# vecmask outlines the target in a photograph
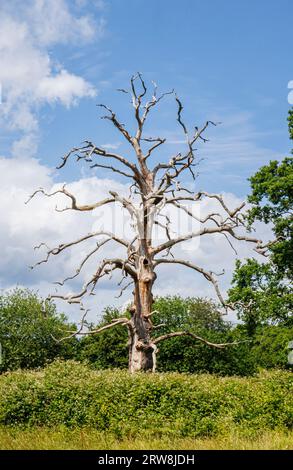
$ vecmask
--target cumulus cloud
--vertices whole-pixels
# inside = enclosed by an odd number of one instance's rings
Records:
[[[69,73],[65,70],[61,70],[56,76],[47,76],[40,80],[35,94],[40,97],[40,99],[50,102],[55,102],[59,100],[62,104],[68,107],[72,104],[76,102],[77,99],[85,96],[94,97],[96,93],[95,89],[82,78]]]
[[[38,138],[36,134],[32,133],[28,133],[13,142],[11,150],[11,155],[14,157],[18,158],[20,157],[25,159],[30,158],[30,156],[35,154],[37,150],[38,146]]]
[[[103,19],[95,21],[87,14],[79,14],[72,9],[72,3],[64,0],[29,0],[25,2],[16,0],[2,0],[0,8],[0,81],[2,89],[2,103],[0,109],[0,123],[8,130],[21,132],[27,134],[36,134],[38,130],[38,111],[40,106],[57,102],[68,107],[75,104],[81,98],[95,96],[96,92],[92,84],[83,77],[69,71],[52,58],[50,48],[56,45],[88,42],[102,34]],[[13,153],[16,153],[18,144],[14,145]],[[30,147],[33,156],[35,147]],[[21,142],[22,148],[25,144],[25,139]]]
[[[66,43],[71,42],[80,43],[80,41],[88,42],[95,37],[99,24],[88,14],[80,14],[72,9],[74,2],[63,0],[26,0],[24,3],[23,0],[2,0],[1,5],[1,11],[9,16],[13,18],[17,18],[19,22],[29,25],[31,37],[38,42],[40,46],[45,46],[54,45],[58,43]],[[86,3],[77,5],[82,9],[88,4]],[[103,23],[102,17],[99,21]]]
[[[70,249],[61,256],[52,257],[49,263],[42,264],[33,271],[28,267],[43,258],[47,250],[43,247],[35,251],[32,247],[44,241],[50,248],[77,239],[81,236],[98,229],[113,230],[117,233],[131,239],[129,219],[125,220],[120,206],[111,211],[111,205],[98,209],[93,213],[81,213],[73,211],[56,212],[54,207],[63,208],[69,203],[63,194],[48,198],[38,195],[28,204],[24,203],[37,187],[42,187],[51,193],[61,186],[54,183],[53,174],[50,169],[34,159],[10,159],[0,158],[0,176],[1,224],[0,241],[2,249],[0,264],[0,288],[8,288],[17,284],[40,290],[43,296],[55,291],[53,283],[74,274],[78,265],[89,250],[95,246],[97,238]],[[187,259],[209,270],[220,272],[225,268],[226,274],[219,279],[224,291],[228,286],[234,265],[235,255],[224,236],[203,236],[173,251],[176,256]],[[167,265],[158,268],[158,278],[154,290],[156,295],[173,294],[216,297],[212,287],[200,274],[183,267]],[[67,188],[77,195],[79,204],[94,202],[108,196],[109,188],[121,194],[128,194],[127,186],[114,180],[92,177],[82,179],[69,184]],[[100,283],[96,297],[90,299],[89,304],[92,308],[92,318],[105,306],[110,304],[123,305],[131,296],[131,287],[119,300],[114,297],[120,292],[117,283],[121,278],[115,274],[110,282],[106,278]],[[70,282],[60,290],[64,293],[79,292],[82,286],[96,270],[99,261],[105,257],[113,257],[123,255],[125,251],[113,242],[109,242],[99,254],[86,264],[79,277]],[[253,256],[252,247],[246,243],[234,243],[240,258]],[[201,206],[198,213],[202,215],[209,211],[220,211],[214,200],[210,200]],[[225,194],[226,201],[232,207],[239,205],[240,200],[234,194]],[[182,220],[173,230],[187,230],[186,221]],[[75,310],[63,304],[59,306],[72,315]],[[265,232],[262,226],[257,232],[262,236]],[[157,243],[164,236],[159,233]],[[78,319],[77,311],[73,318]]]
[[[43,45],[50,45],[58,43],[66,43],[70,41],[77,42],[81,40],[86,42],[90,40],[94,37],[96,30],[96,26],[92,18],[88,15],[76,16],[71,12],[69,7],[70,3],[63,0],[31,0],[26,3],[24,12],[31,24],[35,38]]]
[[[54,291],[53,282],[58,281],[74,273],[82,258],[93,245],[87,242],[70,250],[62,256],[54,258],[51,262],[32,270],[28,268],[46,255],[46,249],[33,250],[33,247],[44,241],[51,248],[64,242],[68,242],[88,233],[98,224],[105,229],[111,227],[113,214],[105,209],[91,213],[77,213],[73,211],[67,211],[60,213],[55,211],[55,206],[62,208],[67,205],[67,198],[62,195],[52,198],[48,198],[38,195],[27,204],[28,197],[39,187],[45,188],[48,192],[54,191],[61,186],[54,183],[52,172],[49,168],[41,164],[36,159],[0,158],[0,174],[1,222],[0,241],[2,248],[2,252],[0,264],[0,288],[5,289],[17,285],[22,285],[40,290],[42,294],[46,295]],[[120,183],[105,179],[89,178],[71,183],[68,188],[78,195],[80,204],[106,197],[110,187],[118,192],[122,192],[126,189]],[[96,268],[97,258],[87,265],[87,269],[81,274],[79,282],[69,284],[68,289],[78,290],[89,275],[93,273]],[[117,252],[117,247],[113,244],[104,251],[103,256],[112,256]],[[101,286],[109,292],[108,286]],[[97,240],[91,241],[94,245]]]

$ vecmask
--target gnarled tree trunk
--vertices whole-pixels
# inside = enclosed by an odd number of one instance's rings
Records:
[[[130,310],[131,314],[131,318],[129,328],[129,368],[130,372],[143,371],[151,371],[155,370],[156,362],[156,348],[151,339],[152,324],[151,319],[152,306],[153,302],[152,287],[156,276],[153,270],[151,259],[146,256],[140,256],[138,262],[138,278],[135,284],[134,295],[134,303]]]

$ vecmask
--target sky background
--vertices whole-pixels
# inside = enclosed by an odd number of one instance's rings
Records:
[[[99,120],[100,111],[96,104],[102,102],[113,107],[123,122],[132,129],[131,107],[126,96],[117,92],[116,88],[128,88],[131,74],[140,71],[148,84],[154,79],[162,92],[174,88],[184,104],[184,118],[189,127],[200,125],[208,119],[222,122],[206,132],[210,142],[199,146],[198,155],[203,158],[195,188],[224,193],[233,206],[246,196],[249,189],[247,178],[270,159],[282,159],[290,150],[287,130],[288,94],[293,87],[292,44],[293,3],[289,0],[230,1],[164,0],[26,0],[0,0],[0,78],[2,93],[0,112],[0,197],[1,220],[0,237],[2,249],[0,264],[0,289],[21,285],[36,289],[44,296],[52,289],[51,284],[61,274],[72,271],[81,253],[70,253],[62,260],[55,260],[36,272],[27,269],[35,260],[36,254],[32,248],[37,242],[46,241],[53,246],[73,235],[89,231],[95,222],[92,216],[53,213],[55,202],[40,198],[25,207],[24,202],[34,189],[43,186],[50,190],[62,182],[71,183],[83,200],[90,202],[106,195],[109,188],[125,191],[125,180],[115,177],[107,170],[94,173],[81,165],[72,164],[57,173],[55,167],[66,152],[86,139],[132,155],[108,122]],[[149,134],[167,137],[166,149],[153,160],[168,158],[182,148],[183,137],[178,126],[174,101],[170,98],[165,101],[150,123],[148,129]],[[222,239],[202,241],[192,254],[204,267],[227,270],[222,282],[224,290],[229,284],[235,256]],[[162,272],[156,290],[158,294],[172,294],[213,296],[205,281],[194,274],[178,269],[170,279],[169,272]],[[95,317],[107,303],[124,304],[129,297],[127,293],[119,299],[115,299],[114,283],[103,282],[92,309]],[[248,247],[239,248],[239,257],[251,256]],[[73,319],[78,314],[71,308],[62,306]],[[265,227],[259,227],[260,233],[266,234]],[[174,275],[177,279],[174,292]],[[79,288],[73,283],[70,288]]]

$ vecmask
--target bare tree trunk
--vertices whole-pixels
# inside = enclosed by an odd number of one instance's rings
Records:
[[[138,371],[151,372],[155,370],[156,360],[156,346],[152,342],[149,336],[149,334],[146,328],[136,325],[139,323],[135,320],[136,326],[130,335],[129,348],[129,371],[133,373]]]
[[[139,257],[139,274],[137,282],[135,283],[134,298],[134,303],[131,309],[131,322],[129,346],[129,368],[130,372],[143,371],[153,371],[157,362],[155,357],[157,348],[151,339],[152,324],[150,316],[151,316],[153,300],[152,287],[156,276],[153,270],[151,261],[145,256]]]

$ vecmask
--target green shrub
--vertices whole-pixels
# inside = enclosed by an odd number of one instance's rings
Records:
[[[143,435],[204,436],[222,434],[234,428],[247,433],[262,431],[277,428],[292,428],[293,416],[292,374],[288,371],[280,371],[266,372],[251,378],[227,377],[219,377],[206,374],[194,375],[171,373],[140,374],[130,375],[127,371],[115,370],[106,370],[96,371],[83,364],[71,362],[54,362],[42,371],[30,372],[17,371],[4,374],[0,377],[0,424],[9,425],[40,425],[51,426],[62,425],[73,427],[89,426],[98,430],[111,432],[118,437],[125,437],[138,434]]]
[[[61,343],[56,342],[55,338],[59,339],[67,335],[67,330],[74,328],[74,325],[69,325],[66,319],[65,315],[58,313],[55,304],[49,301],[44,301],[35,293],[27,289],[21,289],[17,288],[0,295],[0,339],[2,354],[0,365],[0,372],[22,368],[32,368],[41,367],[57,358],[67,359],[71,359],[75,357],[79,343],[75,337]]]

